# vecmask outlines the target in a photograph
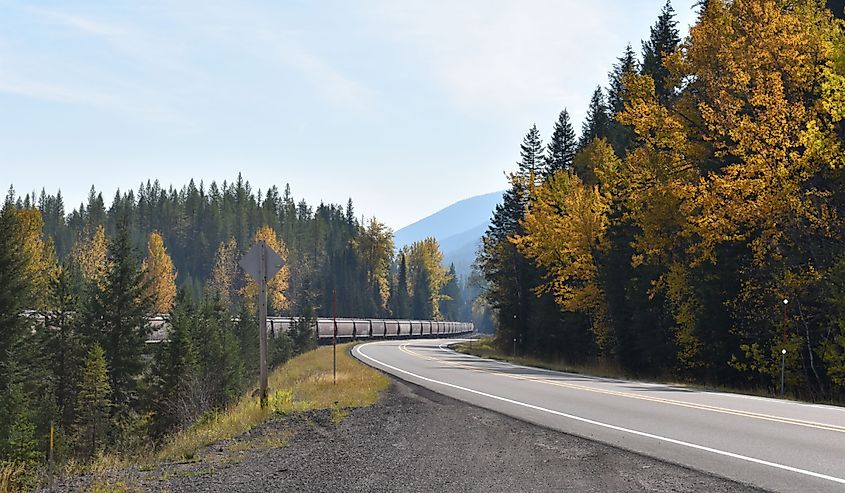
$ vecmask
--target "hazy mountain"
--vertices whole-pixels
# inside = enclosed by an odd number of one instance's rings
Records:
[[[462,200],[395,232],[395,245],[399,248],[430,236],[435,237],[440,244],[446,264],[454,263],[459,275],[466,275],[474,259],[479,242],[488,225],[496,205],[501,202],[503,192],[499,191]]]

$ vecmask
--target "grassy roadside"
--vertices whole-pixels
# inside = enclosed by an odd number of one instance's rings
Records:
[[[332,348],[328,346],[321,347],[298,356],[272,371],[268,379],[269,406],[262,410],[257,400],[252,395],[254,388],[246,392],[238,402],[223,412],[216,413],[200,421],[192,427],[176,434],[154,457],[160,461],[173,460],[192,460],[200,448],[222,440],[229,439],[246,432],[268,419],[270,415],[329,409],[340,419],[347,409],[368,406],[375,403],[381,391],[387,388],[389,381],[383,374],[355,360],[348,352],[353,344],[339,345],[337,353],[337,385],[333,384],[332,367]]]
[[[201,451],[204,447],[241,436],[275,417],[314,411],[330,411],[333,422],[338,423],[348,414],[349,409],[372,405],[389,385],[389,380],[380,372],[357,361],[348,352],[355,343],[347,343],[337,347],[337,385],[332,382],[332,347],[324,346],[300,355],[271,371],[268,377],[268,407],[263,410],[254,394],[257,386],[249,389],[234,403],[224,410],[205,415],[190,427],[171,436],[161,449],[131,456],[108,454],[97,456],[91,464],[70,463],[59,473],[60,477],[91,475],[94,481],[88,491],[137,491],[135,488],[113,479],[111,472],[129,468],[141,471],[152,471],[167,464],[202,463]],[[284,433],[273,433],[259,436],[248,443],[235,442],[225,449],[235,454],[248,449],[280,448],[286,446],[289,436]],[[0,470],[0,485],[4,474],[14,472]]]

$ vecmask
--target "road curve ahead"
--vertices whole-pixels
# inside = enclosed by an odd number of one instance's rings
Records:
[[[699,391],[673,386],[585,376],[519,366],[458,353],[446,347],[454,338],[375,342],[355,346],[353,355],[364,362],[402,379],[463,401],[568,433],[596,440],[773,491],[792,492],[845,492],[845,409],[731,394]]]

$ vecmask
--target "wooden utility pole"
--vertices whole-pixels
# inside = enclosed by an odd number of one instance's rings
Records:
[[[333,289],[333,300],[332,304],[333,318],[333,384],[337,385],[336,384],[336,359],[337,337],[338,332],[336,318],[336,307],[337,303],[336,298],[336,291],[337,290]]]
[[[268,247],[265,241],[259,243],[260,247],[259,284],[259,298],[258,302],[259,318],[259,341],[260,363],[260,374],[259,378],[260,392],[260,404],[261,408],[266,408],[267,404],[267,391],[268,379],[267,356],[267,282],[267,251]]]
[[[268,379],[267,356],[267,283],[281,269],[283,262],[279,255],[262,239],[256,243],[243,257],[240,262],[240,266],[257,282],[259,287],[258,304],[259,343],[260,361],[260,375],[259,379],[260,395],[260,404],[263,409],[267,406],[267,391]]]

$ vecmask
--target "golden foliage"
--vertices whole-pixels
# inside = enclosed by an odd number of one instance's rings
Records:
[[[389,227],[373,218],[363,227],[354,241],[353,245],[359,257],[363,261],[367,274],[368,282],[372,285],[378,285],[382,307],[386,307],[389,295],[389,270],[394,250],[393,233]]]
[[[429,277],[429,286],[432,298],[431,300],[434,319],[441,319],[439,303],[445,296],[440,294],[442,288],[450,279],[448,270],[443,264],[443,254],[440,249],[438,241],[431,236],[422,240],[415,242],[409,247],[405,247],[408,266],[408,285],[412,290],[415,285],[421,269],[425,269]]]
[[[268,300],[271,306],[277,311],[285,309],[289,303],[285,293],[288,287],[289,276],[290,272],[287,265],[288,251],[285,245],[281,242],[273,229],[268,226],[263,226],[257,230],[254,236],[254,242],[264,241],[280,256],[284,263],[283,267],[279,271],[272,279],[268,279]],[[251,279],[248,279],[241,293],[250,306],[255,307],[257,302],[258,290],[258,283]]]
[[[228,242],[221,242],[217,250],[211,277],[209,281],[209,287],[212,292],[217,295],[225,307],[231,311],[234,307],[234,299],[236,292],[235,284],[238,273],[238,247],[235,238],[230,238]]]
[[[78,268],[82,278],[87,282],[102,286],[109,268],[107,253],[107,242],[103,225],[99,225],[91,236],[86,238],[82,238],[75,243],[71,252],[71,257],[75,266]]]
[[[586,185],[575,175],[567,171],[559,171],[539,186],[532,189],[530,206],[522,223],[526,233],[509,238],[520,251],[545,269],[547,273],[547,283],[540,287],[540,291],[551,291],[559,305],[566,310],[583,312],[591,315],[594,331],[600,346],[604,345],[607,338],[604,294],[597,280],[597,268],[594,255],[601,248],[608,222],[609,196],[601,192],[598,185]],[[594,169],[612,169],[617,163],[592,163]],[[613,155],[598,149],[596,154],[617,160]],[[610,146],[599,142],[599,146]]]
[[[175,281],[177,275],[172,261],[165,248],[162,236],[159,232],[154,231],[149,235],[147,247],[147,256],[141,265],[144,273],[147,291],[146,295],[152,300],[155,313],[168,313],[172,308],[176,295],[176,286]]]

